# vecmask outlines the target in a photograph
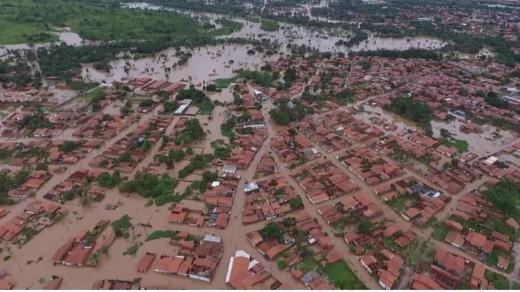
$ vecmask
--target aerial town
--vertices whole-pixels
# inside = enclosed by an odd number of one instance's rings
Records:
[[[262,0],[242,1],[166,0],[124,1],[92,0],[0,0],[0,289],[125,290],[129,289],[248,290],[520,290],[520,3],[515,0]]]

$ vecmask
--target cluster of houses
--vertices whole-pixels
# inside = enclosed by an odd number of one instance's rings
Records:
[[[98,266],[102,252],[102,250],[107,249],[112,245],[116,238],[116,236],[112,228],[107,228],[111,221],[103,220],[97,223],[92,229],[83,231],[72,237],[57,249],[52,259],[54,265],[60,265],[80,267],[85,266]]]
[[[360,193],[353,196],[350,196],[336,203],[323,205],[317,209],[320,214],[328,224],[334,225],[339,222],[346,222],[357,221],[364,218],[369,219],[377,218],[383,214],[381,209],[372,198],[365,194]]]
[[[345,241],[353,252],[359,256],[359,261],[369,274],[373,275],[377,280],[381,287],[387,290],[396,289],[404,269],[406,256],[405,249],[412,245],[416,237],[414,233],[401,227],[398,223],[383,220],[375,223],[373,227],[369,230],[348,231],[344,236]]]
[[[278,172],[280,170],[278,170],[276,162],[273,157],[270,153],[264,153],[260,159],[257,165],[256,171],[254,176],[257,177],[271,176]]]
[[[80,169],[73,173],[63,181],[55,186],[43,196],[46,199],[56,202],[63,203],[76,197],[81,192],[85,192],[85,195],[92,199],[94,201],[101,201],[105,196],[107,189],[102,187],[97,184],[92,184],[90,183],[106,171],[91,169]]]
[[[151,78],[147,77],[139,77],[129,81],[128,85],[132,87],[135,93],[139,95],[148,95],[153,94],[157,92],[165,92],[171,96],[185,87],[185,84],[178,82],[170,82],[166,80],[155,80]]]
[[[443,195],[443,193],[425,183],[418,181],[414,176],[409,176],[389,184],[384,184],[376,187],[372,190],[376,195],[381,196],[384,201],[392,205],[392,200],[397,200],[404,199],[405,202],[402,207],[395,210],[407,221],[409,221],[417,225],[424,225],[446,206],[451,197]]]
[[[481,195],[478,190],[464,195],[458,200],[454,211],[450,213],[450,217],[442,222],[446,228],[446,232],[443,240],[451,245],[461,249],[467,253],[484,260],[490,257],[496,261],[491,263],[504,270],[508,270],[514,258],[512,254],[514,235],[520,228],[520,226],[514,218],[506,217],[486,200]],[[499,231],[494,229],[489,226],[490,222],[499,222],[502,226]]]
[[[491,184],[496,183],[501,179],[505,177],[514,181],[518,181],[518,172],[517,168],[508,164],[501,160],[496,156],[492,155],[487,157],[482,157],[481,159],[473,161],[472,166],[481,171],[487,175],[492,178],[489,181]]]
[[[287,178],[281,176],[277,177],[274,177],[246,185],[247,191],[243,210],[242,223],[245,224],[250,224],[265,220],[273,220],[295,210],[297,210],[303,207],[300,197],[296,194],[294,190],[289,184]]]
[[[225,229],[230,219],[230,214],[238,184],[237,180],[233,178],[223,178],[209,183],[207,190],[201,196],[201,201],[185,200],[178,204],[174,204],[170,207],[169,222],[176,224],[184,224],[196,227],[215,227],[221,229]]]
[[[5,138],[18,138],[23,137],[46,138],[50,138],[61,134],[65,129],[77,126],[83,115],[83,113],[68,112],[47,112],[39,114],[24,112],[13,112],[3,119],[0,137]]]
[[[240,104],[231,104],[226,107],[231,113],[229,117],[235,119],[235,125],[233,131],[237,133],[237,137],[233,141],[234,146],[229,157],[222,163],[229,165],[234,165],[241,169],[246,169],[251,163],[267,137],[267,131],[265,123],[265,119],[260,109],[262,107],[259,103],[262,99],[251,93],[250,95],[248,85],[240,84],[238,89],[240,98]]]
[[[455,289],[460,289],[460,287],[467,287],[473,289],[485,290],[490,289],[495,289],[492,282],[488,281],[489,276],[486,275],[486,271],[490,272],[482,263],[473,261],[463,256],[451,252],[442,248],[438,248],[434,255],[433,261],[429,266],[423,265],[420,270],[413,274],[411,284],[411,289],[418,290],[432,290]]]
[[[514,98],[509,104],[511,108],[498,108],[487,104],[482,93],[486,94],[491,91],[498,92],[506,92],[505,96],[510,97],[510,91],[505,91],[499,80],[506,78],[515,70],[503,64],[484,62],[477,60],[465,60],[458,62],[437,62],[433,60],[424,59],[378,58],[382,62],[374,62],[374,58],[361,56],[355,56],[347,59],[342,57],[324,58],[311,61],[305,58],[297,58],[283,59],[272,62],[271,66],[277,70],[283,71],[290,66],[298,71],[298,78],[294,83],[294,87],[302,86],[303,80],[308,79],[310,88],[315,89],[326,87],[332,92],[338,94],[349,88],[356,100],[370,99],[381,106],[390,103],[392,98],[406,94],[411,94],[414,99],[424,101],[432,110],[436,119],[445,120],[451,117],[450,112],[460,111],[464,120],[463,127],[472,132],[478,131],[478,126],[468,120],[468,116],[484,120],[503,120],[511,124],[519,124],[518,116],[513,110],[515,105]],[[268,93],[274,98],[286,97],[287,92],[279,92],[275,91]],[[322,78],[326,74],[329,78]],[[295,91],[292,95],[299,93]]]
[[[59,206],[50,202],[44,202],[35,200],[25,206],[23,210],[1,225],[0,226],[0,239],[7,241],[19,241],[20,246],[30,239],[26,237],[32,234],[37,233],[51,225],[66,214],[66,211]]]
[[[398,177],[404,174],[404,171],[395,163],[391,161],[387,161],[376,152],[366,147],[361,146],[344,151],[344,153],[338,156],[338,160],[345,164],[349,170],[350,170],[357,176],[364,181],[367,185],[371,186],[379,184],[391,179]]]
[[[195,236],[191,236],[186,232],[178,232],[170,242],[176,251],[175,255],[161,255],[157,257],[152,253],[146,253],[141,259],[138,264],[137,269],[138,273],[145,273],[153,266],[154,272],[187,277],[193,279],[207,282],[211,281],[222,258],[224,248],[222,238],[213,235],[207,234],[200,238]]]
[[[45,170],[36,170],[30,172],[25,181],[15,188],[8,190],[7,196],[14,201],[18,201],[23,199],[29,196],[35,195],[38,190],[49,180],[52,178],[52,174]],[[10,170],[4,170],[0,172],[0,175],[9,175],[13,176],[17,174],[10,174]]]
[[[78,128],[74,131],[73,136],[81,138],[90,138],[109,139],[114,137],[118,135],[119,133],[138,120],[138,116],[134,115],[124,116],[108,115],[96,114],[94,115],[90,115],[81,120]]]
[[[173,119],[166,117],[156,117],[139,126],[133,131],[129,133],[123,138],[119,140],[90,162],[91,166],[99,167],[111,170],[118,170],[125,173],[130,173],[152,148],[161,138],[166,129],[170,124]]]
[[[341,114],[337,116],[337,120],[331,119],[334,116],[326,112],[321,119],[314,120],[307,118],[297,124],[297,127],[300,132],[307,137],[311,138],[316,143],[327,152],[332,152],[347,148],[352,145],[345,137],[341,135],[341,126],[338,126],[338,123],[342,123],[347,124],[351,121],[350,117]]]
[[[225,282],[231,289],[246,290],[256,289],[265,290],[271,290],[276,289],[281,286],[281,283],[273,276],[269,270],[244,250],[236,250],[234,254],[229,259]]]
[[[0,142],[0,149],[9,153],[10,153],[9,164],[13,166],[17,166],[34,165],[39,163],[62,164],[75,164],[93,150],[100,147],[104,141],[98,140],[51,140],[44,139],[40,140],[33,140],[21,143],[9,142]]]
[[[271,149],[277,153],[283,160],[286,166],[293,168],[306,162],[311,161],[319,157],[320,155],[318,148],[314,147],[311,141],[303,135],[299,133],[294,133],[289,130],[283,130],[278,132],[276,136],[271,139]]]
[[[421,134],[413,134],[406,139],[392,135],[386,136],[372,144],[376,151],[397,161],[406,161],[407,157],[413,157],[425,163],[428,170],[414,168],[413,162],[402,162],[409,165],[416,170],[422,176],[429,179],[433,184],[450,194],[455,194],[459,193],[464,189],[465,185],[475,180],[478,174],[464,159],[460,158],[454,166],[451,159],[455,158],[454,154],[449,154],[441,149],[446,148],[443,144],[435,148],[439,141]],[[442,167],[437,167],[443,162]]]
[[[309,214],[304,211],[300,212],[285,218],[281,222],[268,224],[276,224],[282,227],[282,233],[277,237],[271,237],[263,232],[265,228],[257,231],[253,231],[247,234],[247,238],[248,242],[270,261],[276,260],[278,265],[284,263],[281,268],[288,270],[294,278],[300,281],[308,288],[317,290],[334,289],[333,285],[323,273],[319,267],[335,263],[343,260],[340,254],[334,250],[333,240],[329,237]]]
[[[334,163],[321,157],[320,159],[292,170],[291,174],[305,191],[308,198],[311,203],[315,204],[329,200],[359,190],[358,186],[354,184],[346,173],[334,165]]]

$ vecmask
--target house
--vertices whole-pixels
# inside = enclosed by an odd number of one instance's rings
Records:
[[[429,276],[423,275],[416,273],[414,273],[412,277],[412,284],[411,289],[414,290],[442,290],[442,287],[433,279]]]
[[[378,282],[381,287],[386,290],[391,290],[397,280],[397,277],[393,274],[386,270],[380,270],[380,271],[378,274],[379,278]]]
[[[485,254],[489,254],[491,253],[494,246],[494,242],[490,240],[487,239],[487,237],[479,233],[470,230],[466,236],[466,242],[471,246],[475,248],[479,251]]]
[[[486,269],[484,265],[480,262],[476,262],[474,265],[471,277],[470,284],[473,289],[487,289],[488,285],[488,282],[485,277],[485,273]]]
[[[364,255],[360,257],[360,261],[364,268],[371,274],[373,273],[374,266],[378,263],[377,259],[372,255]]]
[[[225,278],[225,282],[233,289],[253,289],[265,283],[265,289],[275,289],[281,285],[281,283],[273,277],[270,274],[259,262],[255,260],[246,252],[242,250],[236,250],[234,255],[230,257]]]
[[[140,273],[146,273],[151,267],[156,258],[156,254],[152,253],[146,252],[146,254],[142,257],[138,263],[137,267],[137,271]]]

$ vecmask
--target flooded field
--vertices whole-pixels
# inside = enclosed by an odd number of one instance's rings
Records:
[[[371,124],[371,120],[375,118],[385,119],[385,123],[389,123],[397,128],[392,132],[396,134],[403,134],[409,131],[417,131],[417,126],[411,122],[397,115],[390,112],[384,111],[382,108],[374,106],[364,102],[359,103],[353,106],[363,110],[357,114],[356,113],[356,117],[366,123]],[[385,130],[385,132],[391,133],[390,132]]]
[[[171,81],[183,81],[197,83],[223,78],[233,77],[233,71],[241,68],[254,70],[259,68],[263,63],[279,58],[278,54],[267,56],[258,53],[249,55],[247,51],[253,47],[245,45],[223,45],[221,46],[209,46],[197,48],[191,51],[192,56],[185,64],[177,65],[179,60],[173,47],[158,53],[155,56],[137,59],[118,59],[111,62],[112,69],[108,72],[99,71],[87,64],[83,66],[82,75],[85,80],[99,82],[125,81],[137,77],[151,77],[157,79],[165,79]],[[351,50],[359,51],[385,49],[396,50],[406,50],[412,48],[434,49],[442,47],[445,43],[439,40],[424,37],[396,39],[388,38],[380,38],[372,36],[367,40],[351,48],[335,45],[339,40],[347,40],[352,36],[352,32],[341,30],[319,29],[307,28],[281,22],[279,31],[270,32],[262,31],[260,22],[253,22],[242,19],[231,19],[242,24],[242,28],[232,34],[220,37],[221,39],[232,38],[243,38],[260,40],[268,39],[278,46],[280,53],[288,53],[293,45],[304,46],[324,52],[340,52],[347,53]],[[174,11],[178,10],[166,8],[145,3],[135,2],[137,3],[127,3],[126,7],[133,9],[146,9],[157,10],[164,9]],[[205,13],[184,12],[200,20],[216,23],[217,19],[223,17],[215,14]],[[76,45],[82,41],[71,35],[65,35],[63,37],[69,37],[68,41]]]
[[[438,49],[443,47],[446,43],[440,40],[426,37],[400,38],[383,38],[372,36],[370,36],[367,40],[363,41],[356,45],[351,48],[351,51],[360,51],[383,50],[381,49],[390,50],[397,50],[420,49]]]
[[[490,125],[485,125],[481,126],[483,132],[480,134],[467,134],[459,130],[462,122],[455,120],[448,122],[431,121],[433,137],[439,138],[441,129],[446,129],[452,134],[453,138],[469,142],[469,151],[481,156],[486,156],[498,152],[512,143],[517,139],[516,135],[510,131],[498,129]],[[355,116],[365,122],[370,123],[371,119],[378,118],[384,119],[385,123],[389,123],[396,127],[396,130],[392,131],[394,134],[401,135],[409,131],[415,131],[418,129],[415,124],[392,113],[385,111],[378,107],[372,106],[366,103],[360,103],[354,106],[357,107],[362,106],[362,111]],[[391,132],[384,130],[388,133]]]
[[[63,42],[68,45],[75,46],[79,46],[83,44],[84,40],[77,33],[66,30],[58,31],[54,32],[58,37],[57,43]],[[31,50],[45,47],[49,47],[52,43],[39,43],[29,44],[20,44],[0,45],[0,57],[6,54],[12,50]]]
[[[84,65],[82,75],[85,80],[101,82],[125,81],[137,77],[151,77],[157,79],[165,79],[171,81],[180,81],[198,83],[223,78],[228,78],[233,76],[234,70],[241,69],[249,69],[253,70],[257,69],[267,61],[274,60],[278,58],[277,54],[270,56],[264,56],[258,53],[250,54],[247,52],[253,46],[241,45],[221,45],[217,46],[200,47],[190,51],[193,55],[185,64],[179,65],[174,65],[180,60],[176,55],[176,50],[172,48],[161,52],[152,57],[148,57],[134,60],[130,59],[119,59],[111,62],[112,69],[109,73],[96,70],[90,65]]]
[[[483,133],[479,134],[467,134],[460,131],[461,122],[457,120],[454,120],[449,123],[434,121],[432,123],[433,136],[437,138],[440,137],[440,130],[443,128],[448,130],[452,134],[454,138],[464,140],[469,143],[469,151],[481,156],[489,155],[498,151],[515,141],[516,137],[512,132],[504,130],[498,129],[495,127],[487,124],[481,126]]]
[[[68,30],[58,33],[59,39],[59,41],[65,43],[66,45],[73,46],[80,46],[83,44],[84,40],[80,37],[78,33],[72,32]]]
[[[287,45],[304,45],[317,50],[325,52],[341,52],[346,53],[350,51],[373,50],[385,49],[392,50],[406,50],[411,48],[432,49],[442,48],[446,43],[437,39],[425,37],[403,38],[399,39],[393,38],[381,38],[370,36],[369,39],[352,48],[335,45],[339,41],[344,41],[349,39],[353,36],[352,32],[341,29],[321,29],[312,28],[285,23],[280,23],[280,27],[279,31],[269,32],[260,29],[261,23],[238,18],[230,19],[242,24],[242,28],[230,35],[219,37],[222,38],[239,38],[262,39],[268,39],[280,46],[280,52],[288,52]],[[141,2],[125,3],[126,7],[135,9],[166,10],[185,13],[197,19],[215,23],[215,20],[225,16],[208,13],[197,13],[182,11]],[[313,6],[306,6],[309,16],[311,7],[323,7],[327,6],[328,1],[321,1]],[[328,21],[330,20],[320,18],[319,21]]]

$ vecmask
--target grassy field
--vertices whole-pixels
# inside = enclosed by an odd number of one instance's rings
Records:
[[[432,225],[433,230],[432,237],[437,240],[442,241],[444,240],[449,231],[448,227],[442,222],[437,222]]]
[[[314,256],[311,255],[304,258],[299,267],[302,271],[307,272],[314,270],[320,267],[319,261],[315,259]]]
[[[264,30],[265,31],[278,31],[280,27],[280,26],[278,23],[278,22],[271,20],[262,20],[261,23],[260,29]]]
[[[458,149],[457,150],[461,153],[469,151],[468,150],[469,145],[467,141],[457,139],[453,138],[448,138],[450,139],[443,139],[442,138],[441,143],[447,146],[453,147]]]
[[[114,4],[99,0],[50,0],[46,1],[26,0],[3,0],[0,6],[0,44],[6,44],[56,40],[56,35],[52,33],[52,28],[69,27],[85,39],[106,41],[111,40],[147,40],[160,38],[172,40],[177,39],[187,39],[201,37],[210,37],[218,35],[228,34],[240,28],[241,24],[225,19],[220,20],[221,27],[217,29],[206,27],[189,16],[184,14],[167,11],[154,11],[134,9],[124,9]]]
[[[324,273],[328,278],[337,288],[347,290],[356,290],[367,289],[364,285],[354,274],[348,265],[344,260],[340,260],[340,261],[327,265],[323,269]]]
[[[0,16],[0,44],[15,44],[22,43],[43,42],[54,41],[58,39],[57,35],[47,33],[47,29],[38,25],[34,25],[21,23],[17,23],[13,22],[6,18]]]

